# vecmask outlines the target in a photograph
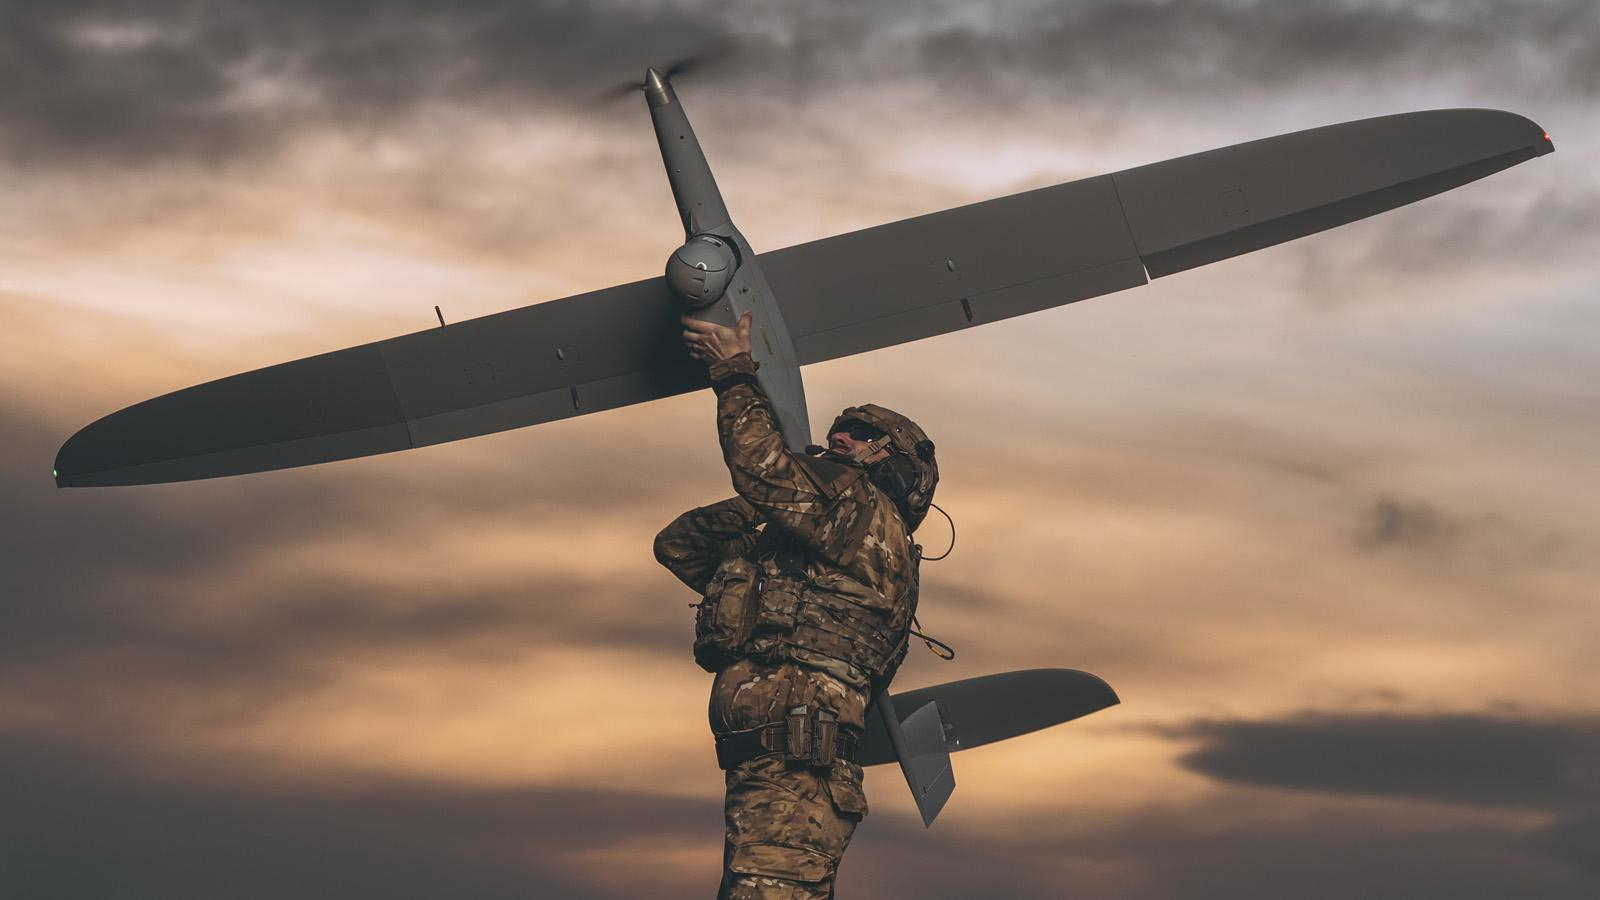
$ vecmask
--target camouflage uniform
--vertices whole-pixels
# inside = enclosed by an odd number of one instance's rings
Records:
[[[784,720],[785,712],[800,705],[832,711],[841,730],[859,736],[873,691],[888,680],[902,657],[916,604],[916,551],[897,506],[871,483],[861,465],[796,455],[785,446],[769,404],[752,376],[756,366],[747,353],[712,365],[709,374],[718,394],[718,430],[737,497],[684,513],[658,535],[655,556],[684,583],[711,598],[730,593],[742,578],[760,597],[761,615],[733,653],[696,658],[715,673],[709,711],[712,733],[722,736]],[[838,863],[860,818],[867,813],[860,765],[840,758],[828,769],[789,765],[781,752],[742,761],[727,771],[725,869],[720,898],[831,898]],[[793,602],[772,626],[771,585],[783,579],[776,562],[787,553],[791,572],[801,560],[803,576],[792,579]]]

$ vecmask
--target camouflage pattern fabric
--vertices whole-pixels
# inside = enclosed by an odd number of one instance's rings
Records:
[[[735,497],[684,513],[657,536],[654,547],[656,559],[688,586],[698,593],[704,594],[715,571],[725,559],[748,555],[754,549],[756,529],[762,522],[754,507],[741,497]]]
[[[861,465],[830,457],[814,458],[795,454],[786,447],[768,402],[752,376],[757,366],[746,353],[712,365],[709,374],[718,390],[717,421],[721,445],[738,497],[688,512],[663,529],[656,542],[656,557],[687,585],[703,593],[723,561],[736,556],[765,560],[766,575],[776,575],[773,559],[793,546],[805,551],[804,593],[793,610],[768,610],[784,623],[796,612],[800,619],[787,635],[777,626],[751,636],[745,653],[798,659],[863,688],[889,675],[902,652],[917,599],[917,559],[910,535],[895,503],[872,484]]]
[[[726,773],[724,880],[719,898],[831,898],[838,865],[858,822],[867,812],[860,765],[838,760],[829,772],[787,765],[781,754],[771,754],[743,762]],[[742,659],[725,668],[715,680],[710,703],[711,727],[718,734],[757,726],[781,719],[785,710],[796,705],[820,705],[840,712],[841,721],[860,725],[868,700],[865,693],[841,683],[828,674],[794,663],[771,664]]]
[[[734,382],[718,394],[717,425],[723,452],[737,494],[753,506],[761,517],[801,541],[825,566],[890,598],[908,596],[914,583],[915,567],[908,555],[911,539],[897,508],[870,483],[862,466],[840,462],[830,457],[815,458],[798,455],[787,449],[766,398],[753,380]],[[715,384],[740,374],[753,374],[757,366],[746,353],[712,365],[709,374]]]
[[[727,772],[725,870],[719,896],[728,900],[825,900],[834,896],[833,888],[838,865],[861,816],[840,812],[840,795],[846,805],[860,799],[859,767],[855,767],[856,785],[841,788],[845,778],[786,766],[780,754],[753,758]]]
[[[718,672],[712,688],[709,715],[712,732],[719,735],[750,729],[783,720],[787,710],[795,706],[821,707],[835,712],[841,726],[859,733],[863,730],[865,713],[870,701],[867,692],[846,683],[826,672],[795,662],[774,663],[748,658],[737,660]]]
[[[782,721],[786,710],[797,705],[819,706],[836,712],[841,728],[860,733],[873,687],[891,677],[903,653],[917,597],[917,555],[899,510],[865,476],[865,468],[847,461],[798,455],[787,449],[766,398],[752,376],[757,366],[747,353],[713,364],[708,373],[718,394],[717,421],[722,450],[738,496],[684,513],[656,537],[656,559],[697,592],[715,591],[728,560],[745,559],[760,565],[763,575],[777,575],[786,558],[803,560],[789,628],[757,625],[716,674],[709,710],[712,730],[719,735]],[[744,761],[727,772],[725,870],[721,898],[830,898],[838,863],[866,807],[859,764],[838,760],[829,771],[788,764],[780,752]],[[760,623],[773,613],[770,584],[762,593]]]

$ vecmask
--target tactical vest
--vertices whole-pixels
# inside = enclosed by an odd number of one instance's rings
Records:
[[[849,684],[865,688],[895,670],[906,653],[908,633],[917,602],[915,577],[908,597],[891,597],[840,573],[824,571],[800,554],[782,552],[758,545],[755,559],[736,557],[722,562],[697,609],[694,652],[697,664],[714,673],[735,659],[749,657],[775,661],[790,660],[828,672]],[[910,547],[910,559],[916,561],[915,548]]]

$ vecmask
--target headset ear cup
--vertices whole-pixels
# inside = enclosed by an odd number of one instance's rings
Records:
[[[891,497],[894,502],[909,514],[909,506],[914,505],[916,499],[913,495],[917,490],[921,480],[917,465],[910,459],[903,455],[897,454],[871,466],[869,473],[873,483]]]

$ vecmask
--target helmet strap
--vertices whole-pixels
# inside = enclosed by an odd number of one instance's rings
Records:
[[[889,445],[891,441],[891,435],[885,434],[884,436],[865,443],[870,449],[867,456],[870,457],[875,455]],[[894,455],[891,451],[890,455]]]

